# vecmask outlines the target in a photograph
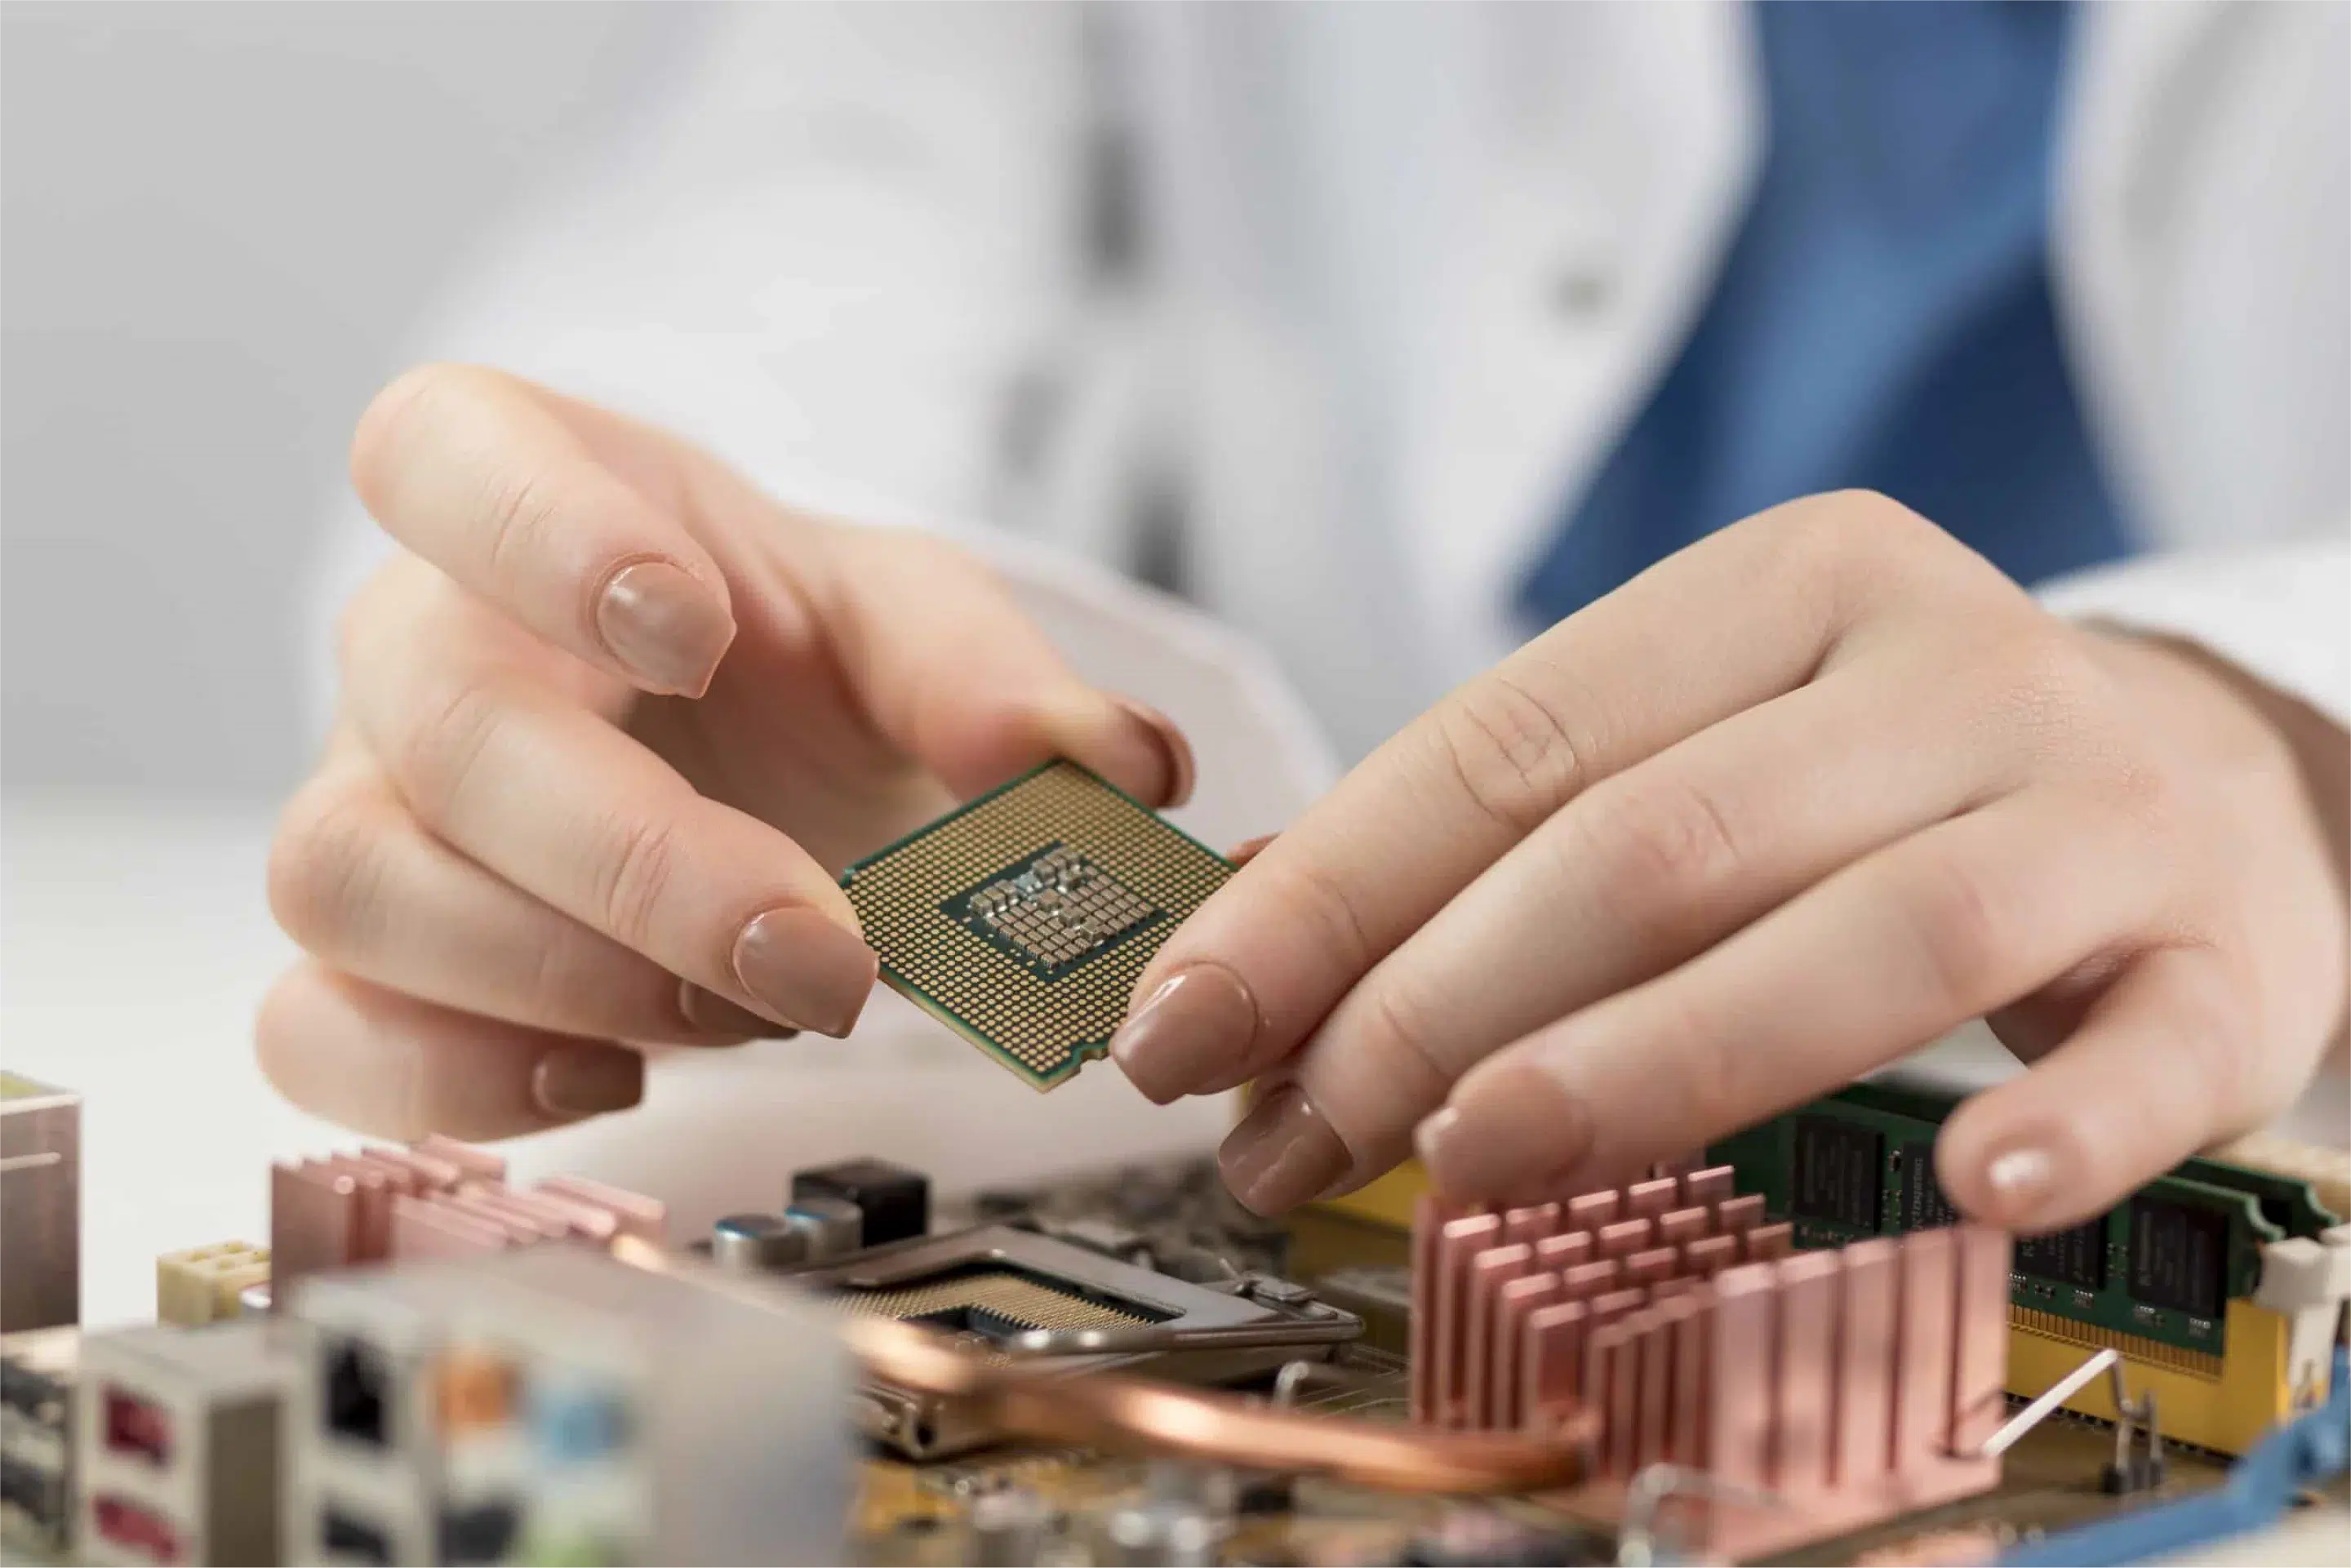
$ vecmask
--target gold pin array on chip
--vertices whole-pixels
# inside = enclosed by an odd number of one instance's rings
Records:
[[[1054,1088],[1106,1049],[1140,974],[1168,934],[1232,873],[1225,860],[1079,765],[1057,759],[987,793],[848,869],[841,880],[888,982],[1040,1090]]]

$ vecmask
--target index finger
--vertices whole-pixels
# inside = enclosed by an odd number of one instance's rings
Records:
[[[1708,538],[1539,636],[1492,670],[1458,688],[1361,764],[1185,922],[1139,978],[1134,1012],[1111,1047],[1126,1073],[1155,1102],[1222,1090],[1254,1078],[1297,1050],[1357,979],[1543,820],[1593,784],[1704,728],[1806,683],[1855,612],[1853,497],[1821,497],[1774,509]],[[1857,526],[1886,530],[1874,516]]]
[[[565,422],[562,401],[500,372],[472,366],[435,364],[404,373],[379,394],[359,422],[350,455],[353,483],[376,520],[405,547],[547,641],[649,692],[700,695],[736,632],[723,571],[684,523],[595,458],[584,434]]]

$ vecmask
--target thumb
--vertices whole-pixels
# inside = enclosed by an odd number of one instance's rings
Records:
[[[1148,806],[1173,807],[1189,799],[1196,773],[1190,744],[1171,720],[1144,703],[1091,685],[1071,670],[990,570],[966,552],[935,538],[893,528],[824,526],[824,569],[816,596],[844,675],[877,730],[963,797],[977,794],[1058,755],[1080,763]]]

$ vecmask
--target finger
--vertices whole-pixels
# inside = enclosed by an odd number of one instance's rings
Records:
[[[1133,698],[1097,689],[1074,674],[993,570],[935,537],[910,530],[828,523],[778,505],[708,454],[601,407],[525,385],[607,468],[686,517],[722,515],[757,517],[771,548],[754,559],[721,563],[734,572],[734,606],[747,641],[782,659],[799,685],[845,679],[850,705],[904,755],[915,758],[959,795],[974,795],[1055,756],[1074,758],[1150,806],[1180,806],[1192,793],[1195,762],[1186,738],[1168,716]]]
[[[1504,1195],[1562,1184],[1595,1186],[1806,1102],[2039,987],[2100,951],[2145,939],[2161,875],[2123,812],[2045,790],[2018,794],[1914,836],[1850,867],[1676,970],[1541,1030],[1469,1071],[1419,1134],[1420,1152],[1447,1192]],[[1308,1063],[1306,1091],[1343,1131],[1362,1091],[1337,1061]]]
[[[856,701],[883,736],[934,773],[959,796],[973,796],[1056,756],[1078,761],[1148,806],[1180,806],[1191,794],[1196,768],[1188,740],[1166,716],[1133,698],[1103,691],[1081,680],[987,567],[935,538],[893,529],[831,528],[807,543],[802,562]]]
[[[2102,1212],[2199,1149],[2257,1125],[2291,1094],[2280,1074],[2265,1071],[2258,1009],[2227,959],[2210,947],[2177,947],[2146,953],[2117,977],[2074,1034],[2026,1074],[1970,1098],[1946,1123],[1936,1150],[1938,1180],[1963,1212],[2007,1229],[2036,1233],[2074,1223]]]
[[[480,651],[481,642],[463,635],[464,604],[418,616],[430,635],[403,637],[400,621],[372,623],[354,634],[397,640],[350,660],[347,696],[355,727],[425,830],[520,890],[688,980],[788,1026],[841,1036],[852,1028],[875,977],[876,961],[835,881],[791,839],[747,814],[703,797],[651,751],[583,708]]]
[[[1273,841],[1275,834],[1264,834],[1246,840],[1228,850],[1224,858],[1236,869],[1248,864]]]
[[[1708,538],[1562,623],[1453,694],[1375,752],[1184,924],[1139,977],[1137,1013],[1113,1042],[1113,1052],[1144,1092],[1161,1102],[1246,1076],[1293,1051],[1362,974],[1539,823],[1584,789],[1689,736],[1806,683],[1861,611],[1855,573],[1883,547],[1846,531],[1829,498],[1769,512]]]
[[[1966,808],[2002,768],[1995,752],[1934,744],[1938,718],[1905,696],[1916,689],[1906,670],[1882,663],[1837,674],[1715,726],[1584,791],[1495,863],[1355,985],[1298,1055],[1340,1101],[1326,1109],[1370,1175],[1402,1157],[1411,1129],[1474,1063],[1541,1026],[1663,973],[1865,854]],[[1855,755],[1855,735],[1874,737],[1868,751]]]
[[[371,514],[402,544],[552,643],[650,692],[700,695],[735,633],[726,577],[678,516],[655,505],[592,455],[581,434],[563,418],[565,404],[513,378],[477,367],[436,364],[408,372],[380,393],[358,423],[350,460],[354,483]]]
[[[575,1038],[464,1014],[337,974],[316,962],[304,962],[281,978],[265,998],[256,1030],[257,1055],[266,1076],[287,1099],[306,1111],[371,1135],[411,1140],[436,1133],[471,1141],[527,1134],[630,1107],[643,1098],[643,1062],[640,1053],[610,1042]]]
[[[731,1043],[779,1032],[778,1026],[676,976],[496,877],[421,830],[371,760],[346,744],[287,807],[270,857],[268,884],[272,907],[282,927],[317,958],[360,979],[461,1011],[570,1035],[705,1044]]]

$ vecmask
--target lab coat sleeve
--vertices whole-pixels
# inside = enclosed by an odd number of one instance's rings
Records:
[[[401,362],[451,359],[494,365],[685,434],[773,494],[814,508],[867,520],[980,518],[991,514],[1008,427],[1040,360],[1067,340],[1082,300],[1090,113],[1083,7],[982,5],[680,6],[671,68],[651,77],[611,145],[583,155],[581,173],[538,194],[453,269],[454,283],[403,340]],[[349,502],[334,520],[317,583],[314,647],[329,648],[329,619],[390,547]]]
[[[2071,618],[2089,619],[2190,640],[2278,690],[2299,698],[2342,727],[2351,727],[2351,530],[2238,550],[2199,550],[2158,554],[2045,584],[2039,596],[2047,608]]]

